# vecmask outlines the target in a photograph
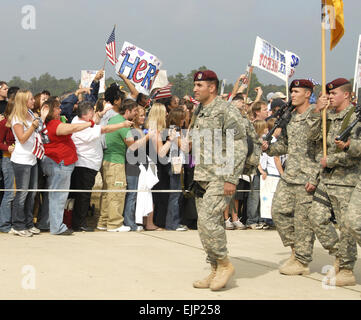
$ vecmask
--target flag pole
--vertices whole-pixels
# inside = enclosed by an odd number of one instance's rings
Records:
[[[104,63],[103,64],[103,69],[102,67],[103,71],[105,69],[105,65],[107,60],[107,54],[106,52]],[[116,24],[114,24],[114,29],[113,27],[114,31],[116,27]]]
[[[357,51],[355,67],[354,81],[353,90],[355,92],[357,99],[358,97],[358,78],[358,68],[360,52],[361,40],[361,35],[359,35],[359,38]]]
[[[105,65],[107,60],[107,55],[106,53],[104,63],[102,69],[104,70],[105,69]]]
[[[247,103],[249,92],[250,87],[251,83],[252,75],[253,71],[253,67],[251,67],[249,72],[248,83],[246,95],[245,101],[245,105],[247,105]]]
[[[322,95],[326,95],[326,39],[326,32],[325,21],[326,13],[325,0],[322,0],[321,19],[321,24],[322,32],[321,30],[322,37],[321,35],[322,41],[321,40],[322,51]],[[327,141],[326,120],[326,108],[322,110],[322,122],[323,144],[323,156],[326,157],[327,155]]]

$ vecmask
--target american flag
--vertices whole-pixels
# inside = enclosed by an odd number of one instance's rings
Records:
[[[42,139],[41,135],[37,132],[35,132],[35,142],[33,147],[32,152],[37,158],[41,160],[44,157],[45,151],[42,141]]]
[[[35,141],[32,149],[32,153],[40,160],[44,157],[45,151],[43,144],[43,140],[41,135],[40,132],[44,132],[44,134],[47,134],[47,131],[45,123],[43,122],[41,118],[36,118],[33,112],[29,109],[28,108],[28,112],[34,120],[38,120],[39,124],[38,128],[36,129],[34,133],[35,137]]]
[[[189,95],[190,102],[191,102],[196,105],[200,104],[199,103],[199,102],[190,96]]]
[[[316,80],[312,78],[308,78],[308,80],[312,82],[314,86],[315,85],[316,87],[316,85],[320,85],[320,83]]]
[[[172,84],[168,84],[168,85],[158,90],[153,99],[155,99],[168,98],[172,96],[171,90]]]
[[[109,60],[112,65],[115,65],[117,62],[115,46],[115,25],[113,29],[113,30],[106,44],[106,53]]]

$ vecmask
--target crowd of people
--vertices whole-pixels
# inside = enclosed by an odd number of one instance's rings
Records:
[[[115,83],[108,86],[103,97],[99,95],[99,80],[105,75],[100,69],[89,88],[80,88],[74,92],[60,97],[53,96],[46,90],[33,96],[32,92],[15,87],[8,87],[6,82],[0,80],[0,147],[2,151],[1,171],[4,190],[0,208],[0,231],[24,237],[30,237],[45,230],[55,235],[71,235],[75,231],[95,231],[87,225],[87,217],[96,176],[100,172],[103,185],[100,201],[100,215],[95,228],[100,231],[115,232],[197,229],[213,271],[207,278],[194,282],[194,287],[218,290],[224,287],[235,271],[227,255],[225,230],[264,230],[276,228],[284,245],[291,247],[291,256],[279,267],[280,274],[291,275],[309,274],[315,237],[335,260],[334,267],[326,277],[339,286],[356,285],[353,269],[357,258],[357,243],[361,243],[359,211],[360,193],[360,109],[355,107],[351,83],[347,79],[339,78],[327,84],[326,93],[315,99],[313,82],[305,79],[294,80],[290,85],[290,103],[282,92],[269,93],[264,102],[262,87],[255,88],[256,98],[253,102],[248,96],[246,75],[241,75],[228,95],[218,96],[219,81],[213,70],[199,71],[194,76],[194,99],[188,96],[157,99],[158,88],[148,97],[138,92],[130,81],[119,74],[130,91],[124,91]],[[272,202],[271,219],[262,218],[260,212],[260,190],[262,182],[269,177],[278,178]],[[230,172],[216,162],[226,154],[226,142],[222,139],[229,135],[230,129],[233,139],[233,166]],[[65,222],[64,211],[70,198],[74,201],[71,225]],[[193,138],[203,129],[213,129],[212,140]],[[322,129],[321,112],[326,113],[325,133]],[[191,152],[192,148],[200,151],[199,159]],[[218,141],[216,135],[221,128],[222,140]],[[47,188],[50,192],[35,192]]]
[[[17,189],[17,192],[9,191],[2,192],[0,212],[0,231],[26,237],[45,231],[55,235],[69,235],[76,231],[95,231],[87,225],[87,216],[91,200],[91,192],[72,192],[62,191],[44,192],[26,191],[35,189],[64,190],[93,190],[96,176],[100,171],[104,190],[117,190],[121,192],[103,192],[101,196],[97,229],[112,232],[169,230],[184,231],[197,228],[197,212],[194,198],[186,197],[186,192],[193,180],[194,160],[189,149],[189,143],[185,146],[186,137],[192,117],[198,106],[198,102],[188,96],[181,98],[173,95],[167,98],[149,100],[147,96],[137,91],[132,83],[124,75],[118,74],[129,90],[123,90],[115,83],[111,84],[101,96],[99,92],[99,80],[105,75],[101,69],[92,82],[90,88],[80,88],[74,92],[55,98],[48,90],[35,94],[17,87],[9,87],[5,81],[0,81],[0,112],[2,116],[0,132],[0,147],[2,151],[2,180],[4,189]],[[273,157],[270,161],[262,161],[252,174],[241,176],[237,192],[231,204],[224,212],[225,228],[229,230],[243,230],[249,228],[257,230],[274,228],[272,220],[260,218],[259,180],[266,177],[270,170],[279,176],[283,169],[278,157]],[[260,139],[275,121],[266,119],[284,103],[285,95],[279,92],[267,96],[268,102],[261,101],[263,92],[260,87],[255,89],[257,96],[254,102],[246,94],[246,78],[243,74],[235,84],[232,92],[222,97],[236,106],[241,114],[252,122]],[[69,199],[74,199],[71,225],[64,222],[64,211]],[[152,192],[126,192],[145,188]]]

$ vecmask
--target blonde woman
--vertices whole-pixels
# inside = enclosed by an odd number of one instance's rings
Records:
[[[33,153],[33,149],[35,142],[35,132],[39,125],[39,120],[35,118],[32,112],[35,101],[31,91],[19,90],[15,97],[14,106],[7,120],[6,126],[11,128],[15,138],[15,148],[11,155],[10,159],[14,170],[17,189],[37,189],[38,172],[37,159]],[[25,237],[29,237],[40,232],[40,230],[34,227],[33,220],[33,211],[35,192],[21,191],[17,191],[13,203],[13,212],[12,216],[13,230],[13,234]],[[41,115],[43,122],[47,114],[47,110],[42,110]]]
[[[169,174],[170,166],[168,154],[172,144],[177,138],[176,128],[171,130],[166,129],[166,120],[167,114],[165,106],[159,103],[154,103],[150,111],[146,124],[146,128],[156,131],[155,137],[151,139],[149,145],[149,156],[157,165],[157,171],[159,182],[158,184],[154,186],[153,190],[170,190],[170,181]],[[160,230],[156,227],[168,228],[167,219],[168,204],[170,196],[168,193],[157,193],[153,193],[154,213],[153,222],[150,215],[147,221],[146,230]]]
[[[149,140],[154,134],[152,130],[145,133],[143,129],[145,121],[145,110],[143,106],[138,105],[137,109],[137,113],[133,121],[134,123],[134,127],[131,132],[135,142],[127,149],[125,171],[126,171],[127,189],[130,190],[136,190],[138,187],[139,178],[141,170],[140,169],[140,165],[144,165],[144,167],[148,168],[149,164],[146,153],[146,145]],[[124,209],[124,225],[129,226],[132,231],[143,231],[143,225],[137,225],[136,218],[136,212],[137,192],[127,192]]]

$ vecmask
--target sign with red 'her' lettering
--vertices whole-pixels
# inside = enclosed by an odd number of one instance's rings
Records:
[[[284,53],[278,49],[268,42],[264,40],[257,36],[256,40],[253,58],[252,61],[252,66],[257,67],[268,72],[285,81],[286,81],[286,58]]]
[[[135,86],[138,91],[144,94],[149,95],[151,91],[154,81],[159,71],[162,64],[160,60],[154,55],[128,42],[124,42],[122,49],[118,58],[118,61],[115,67],[116,69],[116,73],[120,73],[125,75]]]

